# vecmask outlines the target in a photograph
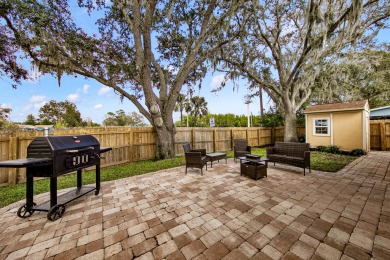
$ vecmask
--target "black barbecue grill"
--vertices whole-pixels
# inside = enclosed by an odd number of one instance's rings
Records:
[[[100,144],[95,137],[88,135],[81,135],[79,136],[47,136],[35,138],[29,145],[27,149],[27,158],[0,162],[0,167],[17,168],[26,168],[26,204],[22,205],[18,210],[17,215],[22,218],[26,218],[32,215],[36,211],[48,211],[47,218],[53,221],[61,217],[64,213],[66,204],[90,192],[95,190],[95,195],[98,195],[100,190],[100,154],[110,151],[113,148],[100,148]],[[50,200],[41,204],[36,205],[33,200],[33,177],[50,177]],[[57,177],[73,171],[77,171],[77,188],[57,197]],[[82,186],[82,169],[96,165],[96,186]]]

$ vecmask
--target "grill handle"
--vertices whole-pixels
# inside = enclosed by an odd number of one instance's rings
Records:
[[[94,150],[94,147],[90,146],[92,147],[83,148],[85,149],[71,150],[66,150],[66,153],[71,154],[75,154],[88,151]]]

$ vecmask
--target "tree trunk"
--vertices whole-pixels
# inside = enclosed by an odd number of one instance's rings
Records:
[[[167,127],[165,123],[162,127],[155,127],[157,135],[156,148],[156,154],[155,158],[156,160],[160,160],[169,158],[173,158],[175,155],[175,130],[173,125]]]
[[[291,109],[285,111],[285,118],[284,123],[285,121],[284,136],[284,141],[287,142],[298,142],[297,132],[296,127],[297,127],[296,122],[296,115],[294,111],[290,111],[293,109],[289,108]]]

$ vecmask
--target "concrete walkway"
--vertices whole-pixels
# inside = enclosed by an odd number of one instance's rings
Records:
[[[368,156],[361,157],[337,173],[323,173],[313,171],[304,177],[300,168],[277,165],[268,167],[268,177],[255,181],[239,175],[239,165],[232,160],[216,162],[201,177],[198,169],[189,170],[187,176],[183,167],[102,183],[102,192],[97,197],[93,194],[87,195],[68,205],[64,217],[54,222],[48,221],[44,212],[35,212],[29,219],[21,219],[16,216],[17,208],[25,202],[23,200],[0,210],[0,259],[114,259],[326,259],[390,259],[390,156],[389,152],[371,152]],[[36,203],[48,200],[48,193],[34,197]]]

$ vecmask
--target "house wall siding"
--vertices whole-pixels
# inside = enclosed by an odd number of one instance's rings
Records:
[[[353,111],[351,112],[337,112],[333,113],[334,137],[334,145],[340,146],[341,150],[350,150],[358,148],[363,149],[363,117],[362,115],[363,111]]]

